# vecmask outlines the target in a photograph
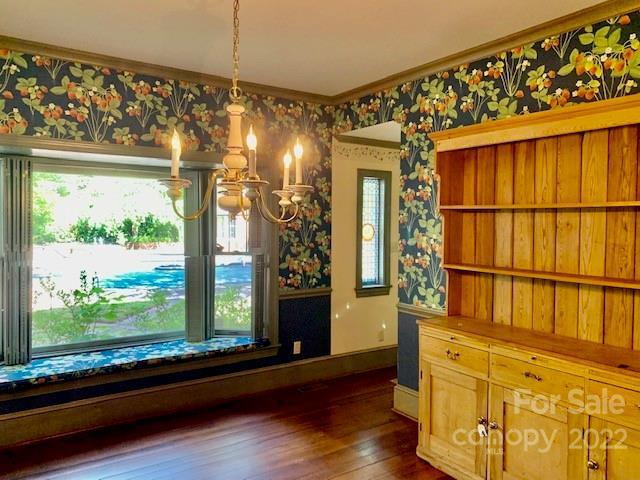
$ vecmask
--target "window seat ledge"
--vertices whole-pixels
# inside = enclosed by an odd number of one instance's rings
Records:
[[[0,366],[0,393],[11,392],[49,383],[78,379],[103,374],[182,362],[192,360],[223,356],[241,352],[252,351],[261,346],[266,346],[265,342],[246,337],[219,337],[198,343],[190,343],[184,340],[175,340],[138,346],[112,348],[99,351],[60,355],[34,359],[27,365]]]

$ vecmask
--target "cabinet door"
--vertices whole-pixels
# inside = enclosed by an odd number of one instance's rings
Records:
[[[486,437],[481,437],[478,431],[478,424],[486,425],[488,382],[421,360],[420,407],[419,417],[420,425],[419,454],[428,459],[452,467],[464,474],[464,478],[486,479]]]
[[[591,417],[588,439],[589,451],[589,480],[628,480],[640,478],[640,431],[619,425],[597,418]]]
[[[586,478],[586,465],[587,461],[584,435],[586,420],[584,415],[546,401],[543,397],[531,397],[503,387],[492,385],[490,393],[489,426],[489,478],[493,480],[580,480]]]

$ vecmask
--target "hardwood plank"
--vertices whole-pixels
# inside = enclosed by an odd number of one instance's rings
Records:
[[[476,242],[475,244],[476,230],[475,212],[465,212],[462,217],[462,229],[460,240],[462,244],[461,249],[461,258],[466,262],[476,263]],[[463,203],[476,203],[477,171],[477,167],[476,150],[468,150],[463,152],[464,156],[463,187]],[[475,277],[472,275],[463,275],[461,279],[461,311],[463,315],[466,314],[475,315]]]
[[[582,155],[581,197],[582,201],[607,201],[608,147],[608,130],[598,130],[585,133],[583,138]],[[582,210],[581,215],[580,244],[580,273],[584,275],[605,275],[606,211]],[[604,332],[604,292],[602,287],[590,285],[584,285],[579,288],[579,317],[578,338],[599,342],[603,342]]]
[[[640,350],[640,292],[636,291],[634,294],[634,329],[633,346],[632,346],[634,350]]]
[[[640,350],[640,292],[634,292],[633,305],[633,350]],[[636,280],[640,281],[640,212],[636,212],[636,237],[635,260],[635,273],[634,275]],[[640,176],[638,174],[636,190],[636,198],[640,200]],[[636,151],[640,152],[640,144]],[[638,164],[640,164],[640,159],[638,159]],[[640,137],[637,141],[640,143]]]
[[[0,477],[5,478],[90,479],[94,478],[125,479],[214,478],[218,479],[247,478],[310,479],[341,478],[450,478],[416,457],[417,423],[391,412],[394,369],[386,369],[338,379],[297,389],[286,389],[231,402],[213,410],[140,422],[135,427],[121,426],[57,439],[0,452]]]
[[[542,272],[534,270],[498,267],[487,267],[470,264],[452,264],[446,263],[442,265],[445,269],[465,272],[488,273],[502,275],[509,275],[515,277],[527,279],[539,279],[578,284],[583,284],[589,286],[621,288],[636,290],[640,290],[640,282],[634,280],[616,279],[612,279],[605,277],[556,273]]]
[[[463,202],[463,190],[459,188],[454,188],[456,178],[459,178],[460,172],[464,171],[464,154],[460,151],[454,151],[450,152],[437,152],[436,157],[436,169],[439,181],[439,199],[441,205],[445,205]]]
[[[514,203],[533,203],[535,199],[534,183],[532,180],[535,176],[535,142],[517,142],[514,147]],[[513,268],[533,269],[533,245],[534,235],[533,230],[534,224],[533,211],[515,211],[514,217]],[[533,288],[532,280],[527,278],[513,278],[513,314],[512,325],[531,329],[533,325]]]
[[[477,150],[476,197],[477,203],[482,204],[487,203],[491,204],[495,202],[495,157],[496,151],[494,147],[484,147]],[[495,217],[493,212],[477,212],[476,217],[476,264],[493,266],[494,262],[494,239]],[[475,317],[485,320],[491,319],[493,314],[493,275],[475,275]]]
[[[512,143],[496,147],[496,187],[495,202],[502,204],[513,203],[514,195],[514,152]],[[500,211],[495,213],[495,232],[494,265],[501,267],[511,267],[513,262],[513,211]],[[493,322],[505,324],[512,324],[512,308],[513,282],[510,276],[494,275]]]
[[[637,150],[638,132],[636,125],[611,129],[609,133],[609,157],[607,194],[608,200],[636,200],[638,154]],[[632,209],[607,210],[607,229],[605,265],[605,272],[608,277],[634,279],[635,238],[636,232],[636,212]],[[633,292],[619,289],[605,289],[604,332],[604,343],[631,348],[633,344]]]
[[[460,336],[470,341],[515,349],[521,352],[516,356],[525,361],[529,354],[552,355],[562,362],[562,366],[553,367],[581,376],[586,375],[595,380],[600,381],[610,375],[610,382],[618,383],[622,386],[629,385],[637,387],[640,376],[640,356],[633,350],[577,339],[568,338],[554,334],[539,332],[481,321],[472,318],[457,316],[438,316],[419,320],[417,324],[427,332],[436,332],[443,336]],[[588,374],[584,367],[591,369]]]
[[[556,201],[557,177],[557,160],[558,140],[554,137],[537,140],[535,150],[535,203],[552,203]],[[555,272],[556,222],[556,212],[548,210],[536,210],[534,214],[534,269],[539,271]],[[541,331],[552,332],[554,328],[555,298],[555,285],[552,281],[536,279],[533,283],[533,329]]]
[[[590,208],[635,208],[640,207],[640,201],[619,201],[573,202],[560,202],[537,204],[539,203],[523,203],[515,204],[503,203],[487,205],[456,204],[444,205],[440,205],[440,210],[453,211],[459,210],[464,211],[501,210],[547,210],[551,209],[556,210],[570,210]]]
[[[634,299],[634,291],[625,289],[613,288],[605,287],[604,308],[604,343],[606,344],[629,348],[633,348]]]
[[[561,137],[558,142],[558,151],[556,197],[559,203],[580,202],[581,194],[581,156],[582,134],[576,134]],[[558,211],[556,218],[556,272],[574,274],[579,274],[579,250],[580,216],[579,211]],[[554,330],[557,334],[576,338],[578,333],[578,300],[579,286],[570,283],[558,282],[555,287],[555,311]]]

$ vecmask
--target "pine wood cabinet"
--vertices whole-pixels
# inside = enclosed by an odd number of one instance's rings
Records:
[[[447,317],[420,323],[420,442],[417,454],[459,479],[640,479],[640,172],[640,95],[630,96],[431,133],[436,152],[435,161],[437,202],[443,225],[442,267],[446,270]],[[624,404],[613,412],[605,406],[617,399]]]
[[[458,316],[420,320],[420,341],[419,444],[417,455],[458,479],[541,480],[603,480],[640,478],[640,355],[630,350]]]
[[[445,458],[450,466],[457,471],[466,473],[464,478],[477,479],[486,479],[487,458],[486,454],[487,438],[479,435],[477,428],[479,424],[486,425],[488,394],[488,382],[426,361],[423,365],[421,376],[421,390],[423,394],[419,405],[421,422],[420,431],[420,444],[423,449],[430,452],[434,457]]]
[[[640,430],[633,429],[597,418],[592,417],[587,440],[589,447],[589,458],[588,463],[589,471],[588,480],[628,480],[634,478],[640,478]]]
[[[582,437],[585,425],[585,416],[569,408],[557,405],[553,408],[542,408],[529,398],[521,398],[519,391],[496,385],[491,386],[489,417],[491,421],[489,458],[490,458],[490,478],[502,480],[515,480],[582,479],[586,470],[586,451]]]

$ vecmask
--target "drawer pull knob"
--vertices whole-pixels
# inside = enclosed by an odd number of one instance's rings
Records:
[[[456,360],[459,358],[460,354],[459,352],[453,352],[449,349],[447,349],[445,353],[446,353],[447,358],[451,360]]]
[[[498,430],[500,427],[497,422],[493,421],[492,420],[489,424],[489,428],[492,430]]]
[[[526,371],[523,373],[524,377],[536,380],[537,381],[542,381],[542,378],[539,376],[531,372],[527,371]]]
[[[531,356],[531,360],[534,361],[538,360],[537,359],[537,356],[533,355],[535,356]]]
[[[452,341],[456,340],[456,337],[454,336],[450,336],[450,340]]]
[[[599,469],[599,465],[597,461],[592,460],[588,460],[587,465],[588,469],[593,470],[597,470]]]

